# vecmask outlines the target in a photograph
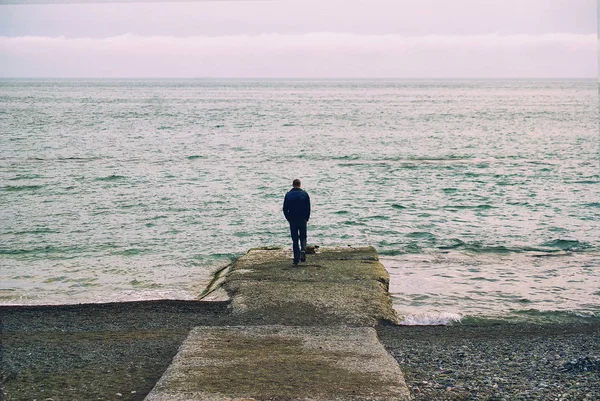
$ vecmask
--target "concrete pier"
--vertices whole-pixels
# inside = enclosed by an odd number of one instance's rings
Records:
[[[410,395],[399,367],[378,340],[373,326],[382,323],[397,323],[388,290],[389,276],[379,261],[376,251],[372,247],[323,249],[315,255],[307,255],[307,262],[292,267],[289,251],[280,249],[253,249],[217,277],[205,298],[230,298],[228,322],[233,324],[223,327],[196,327],[181,346],[171,365],[145,400],[151,401],[185,400],[408,400]]]

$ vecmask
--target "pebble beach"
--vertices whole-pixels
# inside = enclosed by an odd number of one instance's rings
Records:
[[[415,400],[596,400],[600,398],[600,324],[545,324],[541,325],[523,324],[503,324],[499,325],[469,326],[458,325],[448,326],[421,326],[381,327],[378,331],[380,339],[402,368],[406,381]]]
[[[29,307],[1,307],[0,314],[2,321],[2,399],[10,400],[143,400],[170,363],[179,346],[192,327],[200,325],[232,325],[225,313],[226,304],[215,302],[157,301],[67,306]],[[568,324],[542,324],[508,324],[433,326],[379,326],[377,330],[380,340],[399,363],[414,400],[594,400],[600,398],[600,323]]]

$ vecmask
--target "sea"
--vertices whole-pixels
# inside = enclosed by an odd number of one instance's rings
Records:
[[[566,80],[238,79],[0,79],[0,305],[72,304],[159,299],[196,299],[216,272],[255,246],[292,246],[282,210],[283,195],[299,177],[313,200],[308,243],[324,246],[373,245],[391,276],[390,293],[404,324],[457,324],[495,322],[556,322],[600,320],[600,148],[598,86],[596,79]]]

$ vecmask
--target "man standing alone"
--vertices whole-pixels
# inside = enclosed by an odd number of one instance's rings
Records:
[[[290,225],[291,236],[293,243],[293,264],[297,266],[299,261],[306,262],[306,256],[307,222],[310,216],[310,199],[308,193],[301,189],[301,181],[298,179],[293,179],[293,187],[285,196],[283,206],[283,212]],[[301,242],[299,247],[298,240]]]

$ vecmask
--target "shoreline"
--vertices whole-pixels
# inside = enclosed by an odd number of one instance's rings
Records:
[[[87,400],[106,399],[143,400],[169,364],[193,326],[236,325],[226,312],[228,302],[178,301],[137,301],[123,303],[46,306],[0,306],[2,349],[2,393],[5,400],[58,399]],[[403,326],[381,325],[377,327],[379,339],[399,364],[415,400],[480,398],[509,399],[545,399],[552,398],[568,400],[595,399],[600,398],[600,322],[569,324],[554,323],[538,324],[525,323],[511,324],[432,326]]]

